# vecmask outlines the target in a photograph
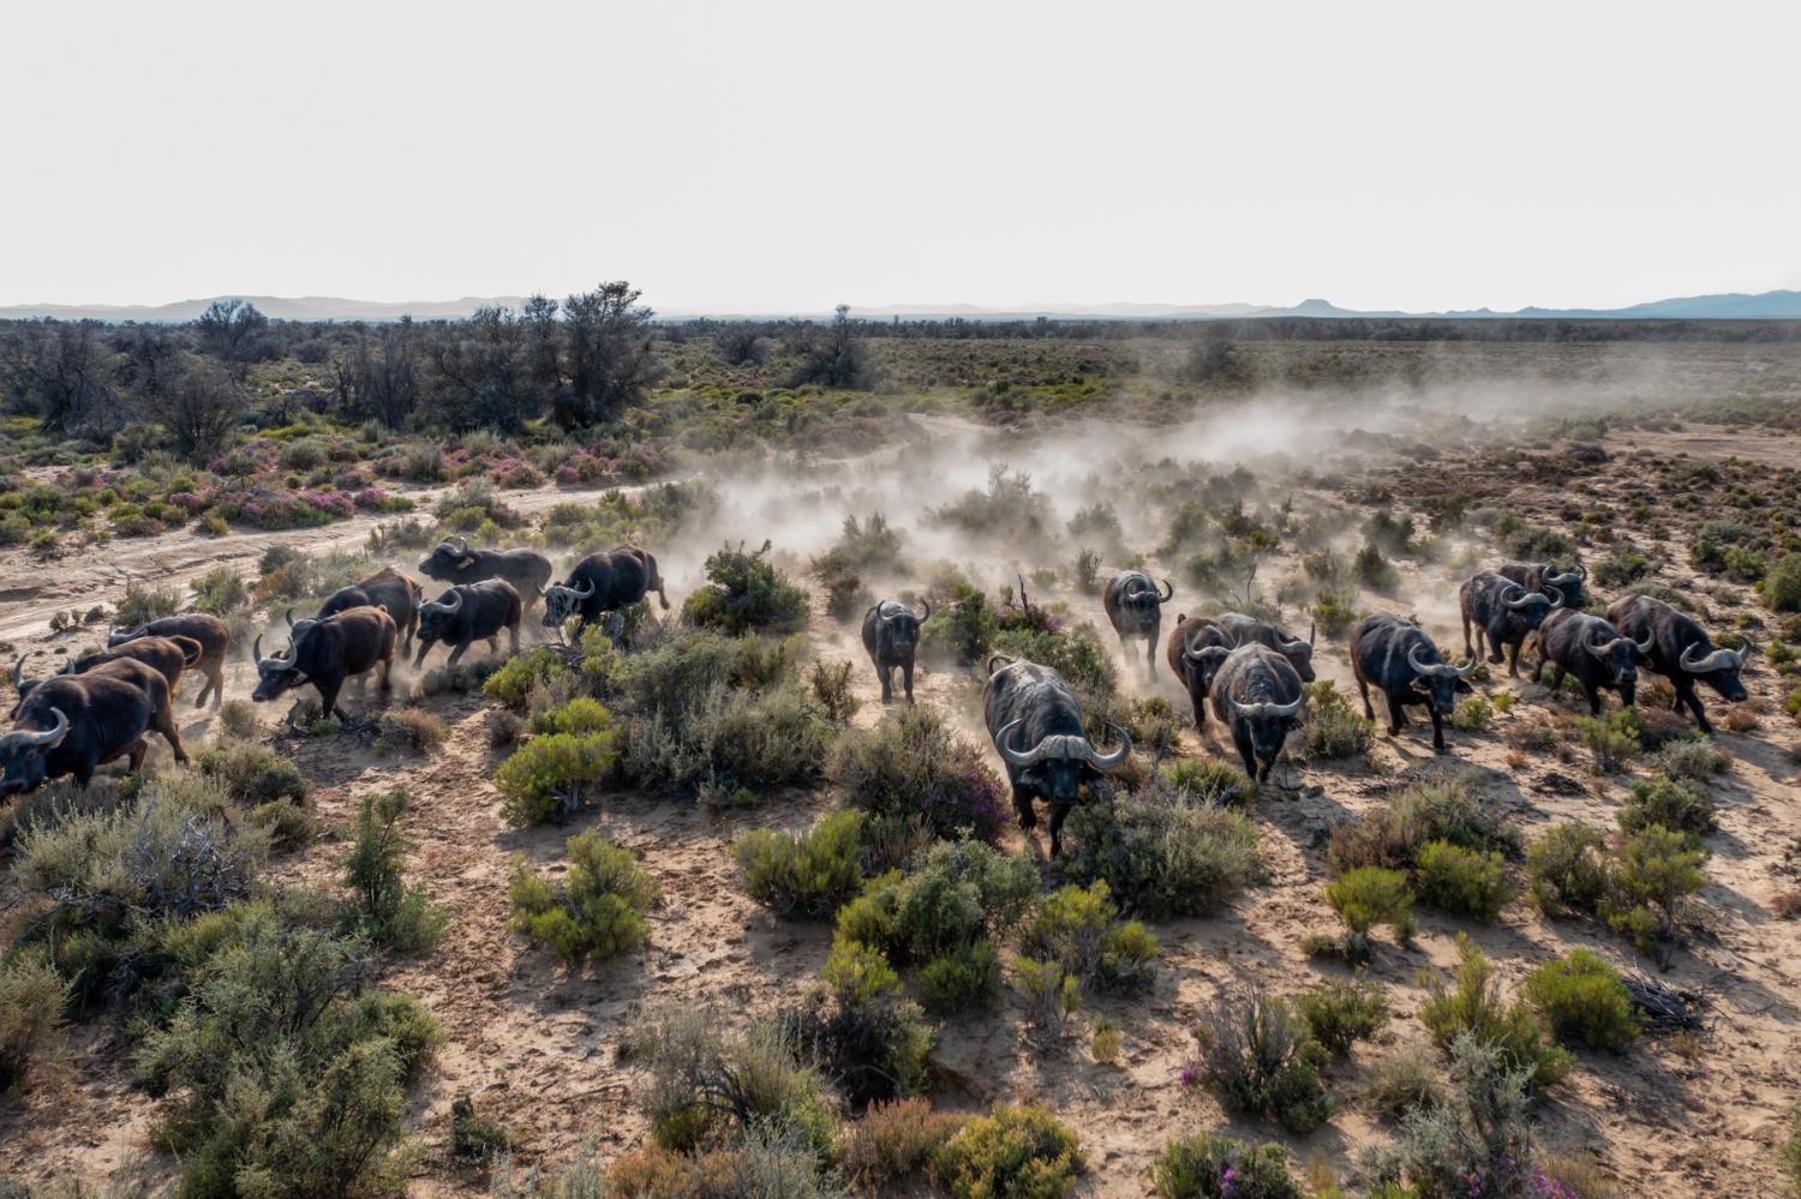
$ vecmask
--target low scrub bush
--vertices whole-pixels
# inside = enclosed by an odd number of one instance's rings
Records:
[[[209,747],[197,756],[195,763],[201,774],[219,782],[230,802],[244,809],[253,809],[267,803],[284,802],[297,805],[305,801],[309,789],[304,775],[293,761],[260,744],[242,742]]]
[[[1701,867],[1710,854],[1694,844],[1693,836],[1652,824],[1626,840],[1620,847],[1597,913],[1615,931],[1632,940],[1639,952],[1656,954],[1662,960],[1675,936],[1684,902],[1707,883]]]
[[[1496,1047],[1526,1071],[1532,1086],[1548,1086],[1560,1081],[1574,1064],[1570,1053],[1548,1042],[1540,1019],[1530,1006],[1523,1002],[1505,1003],[1491,963],[1467,936],[1458,935],[1459,962],[1450,985],[1437,976],[1426,979],[1428,998],[1420,1007],[1419,1017],[1440,1047],[1448,1051],[1461,1034],[1470,1034],[1479,1044]]]
[[[1088,886],[1069,885],[1041,898],[1025,921],[1019,933],[1019,950],[1029,957],[1058,964],[1084,988],[1138,984],[1145,981],[1160,948],[1156,938],[1137,921],[1121,922],[1105,881],[1097,881]]]
[[[1331,1105],[1318,1072],[1317,1053],[1302,1024],[1285,1001],[1259,990],[1237,997],[1222,997],[1211,1009],[1196,1032],[1201,1054],[1195,1066],[1183,1076],[1209,1087],[1229,1111],[1276,1120],[1290,1131],[1302,1135],[1322,1125],[1331,1114]]]
[[[1637,714],[1633,709],[1624,708],[1595,717],[1578,717],[1575,723],[1578,739],[1591,755],[1593,772],[1597,774],[1614,774],[1624,769],[1627,762],[1640,751],[1642,730]]]
[[[936,1034],[925,1021],[919,1005],[904,996],[897,973],[877,950],[856,942],[841,941],[835,944],[822,972],[822,980],[798,1007],[785,1014],[785,1039],[809,1052],[807,1056],[831,1075],[847,1098],[857,1107],[879,1100],[890,1100],[926,1089],[929,1056]]]
[[[762,691],[734,688],[715,682],[692,710],[635,720],[624,732],[621,765],[625,777],[641,787],[700,795],[731,795],[735,802],[754,802],[771,788],[815,783],[841,731],[797,684],[787,683]]]
[[[586,792],[604,781],[618,759],[615,737],[609,732],[583,734],[555,733],[533,737],[520,746],[498,769],[494,782],[503,797],[502,815],[512,826],[521,827],[538,824],[574,811],[582,802]]]
[[[1653,824],[1699,837],[1717,830],[1717,804],[1700,788],[1667,776],[1659,776],[1648,780],[1634,781],[1630,787],[1630,796],[1619,810],[1618,819],[1621,829],[1630,834],[1640,833]]]
[[[1347,930],[1341,949],[1346,960],[1354,963],[1367,960],[1370,950],[1369,932],[1378,925],[1388,925],[1402,944],[1410,940],[1415,926],[1412,912],[1413,896],[1404,873],[1379,867],[1360,867],[1342,874],[1325,887],[1325,900],[1339,916]]]
[[[1422,847],[1416,859],[1414,881],[1420,901],[1452,915],[1467,917],[1486,922],[1493,921],[1516,894],[1508,880],[1503,859],[1499,853],[1468,850],[1444,841],[1431,841]]]
[[[963,1117],[934,1111],[928,1101],[916,1097],[871,1105],[862,1117],[848,1124],[841,1143],[840,1160],[846,1176],[856,1185],[876,1190],[923,1174],[944,1144],[962,1127]]]
[[[808,680],[813,696],[825,710],[827,715],[835,724],[846,725],[861,707],[861,700],[856,696],[852,682],[854,664],[848,660],[827,660],[814,662]]]
[[[567,673],[567,668],[561,655],[552,647],[540,647],[508,658],[483,684],[484,695],[516,711],[523,711],[534,684],[546,678]]]
[[[829,773],[845,790],[848,802],[874,816],[920,815],[933,833],[946,839],[967,836],[994,843],[1011,819],[1003,783],[985,763],[981,750],[951,729],[941,714],[931,709],[914,707],[887,714],[874,728],[849,730],[838,743]]]
[[[242,740],[248,739],[256,735],[259,725],[256,710],[251,701],[242,699],[229,699],[224,701],[219,710],[220,728],[225,737]]]
[[[51,1044],[62,1022],[69,989],[46,953],[35,949],[13,955],[0,964],[0,1093],[24,1090],[41,1064],[55,1055]]]
[[[406,886],[403,871],[404,856],[412,847],[399,825],[411,801],[403,787],[362,798],[353,828],[353,844],[344,864],[344,883],[354,894],[350,926],[368,935],[372,941],[399,952],[415,952],[429,947],[439,939],[449,915],[431,904],[423,885]]]
[[[1091,802],[1074,808],[1064,829],[1064,865],[1069,877],[1087,884],[1104,880],[1116,902],[1127,912],[1155,921],[1212,914],[1243,888],[1261,880],[1266,873],[1259,851],[1260,832],[1256,823],[1242,813],[1215,806],[1148,798],[1121,798],[1109,802]],[[1243,775],[1233,772],[1247,786]]]
[[[1483,730],[1492,722],[1494,707],[1488,699],[1477,696],[1458,701],[1451,715],[1450,722],[1455,729],[1462,732],[1473,733]]]
[[[1255,1147],[1220,1133],[1203,1133],[1167,1144],[1153,1162],[1150,1171],[1153,1188],[1160,1199],[1305,1199],[1305,1193],[1290,1174],[1286,1149],[1275,1143]]]
[[[1310,758],[1326,760],[1342,759],[1362,754],[1367,751],[1374,729],[1373,723],[1356,712],[1348,695],[1338,690],[1332,679],[1303,685],[1310,699],[1302,734],[1305,751]]]
[[[448,726],[440,717],[417,708],[404,708],[381,713],[378,722],[378,732],[374,747],[380,752],[404,752],[420,755],[428,753],[444,744],[449,734]]]
[[[1590,1049],[1618,1052],[1640,1034],[1641,1025],[1627,988],[1619,973],[1591,950],[1577,948],[1565,957],[1544,963],[1528,974],[1522,989],[1523,995],[1549,1022],[1554,1034],[1564,1043],[1577,1043]]]
[[[1393,1123],[1415,1110],[1429,1110],[1443,1103],[1446,1093],[1431,1055],[1421,1047],[1399,1049],[1371,1064],[1357,1090],[1357,1103],[1381,1119]]]
[[[157,619],[175,614],[181,607],[183,596],[173,588],[150,588],[135,582],[128,582],[126,590],[112,617],[113,621],[121,627],[135,627]]]
[[[1332,829],[1327,856],[1328,871],[1334,874],[1365,865],[1402,870],[1412,869],[1423,846],[1434,841],[1443,841],[1467,850],[1499,853],[1506,857],[1517,857],[1522,845],[1520,834],[1478,798],[1472,786],[1462,779],[1413,784],[1391,795],[1383,807]]]
[[[1013,963],[1014,986],[1025,1006],[1028,1020],[1040,1041],[1053,1044],[1062,1039],[1067,1021],[1082,1005],[1082,988],[1079,978],[1057,961],[1044,961],[1021,955]]]
[[[567,873],[559,882],[549,882],[529,869],[522,857],[515,864],[509,895],[512,912],[508,926],[536,942],[547,943],[564,962],[574,965],[592,959],[606,959],[642,944],[647,936],[646,913],[661,899],[661,886],[636,860],[634,855],[592,829],[565,842],[570,864]]]
[[[504,1127],[477,1114],[472,1098],[464,1093],[454,1100],[451,1109],[451,1153],[457,1160],[483,1166],[513,1148],[513,1139]]]
[[[1380,594],[1392,594],[1398,588],[1400,580],[1399,572],[1384,555],[1379,546],[1366,540],[1353,559],[1352,568],[1354,576],[1361,585]]]
[[[1782,613],[1801,612],[1801,553],[1790,552],[1785,554],[1772,565],[1758,587],[1765,605],[1775,612]]]
[[[1336,638],[1345,632],[1359,618],[1355,592],[1347,588],[1323,586],[1316,591],[1315,601],[1310,610],[1313,618],[1318,624],[1320,632],[1329,638]]]
[[[1552,826],[1528,851],[1526,868],[1531,898],[1546,915],[1557,917],[1596,911],[1608,885],[1608,859],[1606,845],[1599,833],[1577,822],[1567,822]]]
[[[1226,763],[1210,760],[1184,759],[1168,764],[1159,771],[1155,781],[1160,789],[1169,792],[1180,802],[1191,805],[1242,806],[1249,804],[1255,797],[1256,785],[1243,771]]]
[[[781,914],[816,917],[828,916],[860,890],[863,880],[859,862],[861,838],[865,816],[855,809],[827,814],[808,833],[798,836],[760,829],[748,833],[733,846],[733,855],[744,874],[746,888],[751,897]]]
[[[1731,759],[1707,741],[1699,739],[1685,739],[1666,744],[1657,752],[1654,762],[1657,769],[1671,778],[1693,783],[1705,782],[1713,776],[1729,770]]]
[[[759,550],[746,553],[741,544],[736,550],[726,546],[709,557],[704,567],[709,582],[690,596],[683,607],[684,617],[693,625],[734,635],[756,632],[788,633],[804,628],[808,613],[807,594],[766,560],[772,545],[767,540]]]
[[[1294,997],[1292,1001],[1293,1011],[1313,1041],[1333,1056],[1341,1057],[1347,1054],[1354,1043],[1372,1036],[1386,1023],[1389,1014],[1386,999],[1380,987],[1374,984],[1331,982]]]
[[[189,586],[194,595],[194,607],[195,611],[223,617],[250,604],[250,595],[242,579],[234,569],[219,565],[190,581]]]
[[[1076,1135],[1046,1109],[1028,1105],[997,1105],[988,1115],[969,1118],[932,1158],[936,1176],[955,1199],[1057,1199],[1069,1193],[1087,1166]]]

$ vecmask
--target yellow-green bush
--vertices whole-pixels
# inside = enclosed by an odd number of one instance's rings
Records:
[[[568,964],[608,958],[643,943],[647,936],[646,914],[661,898],[661,887],[628,850],[615,844],[593,829],[566,841],[570,867],[562,881],[553,884],[533,872],[521,857],[515,864],[509,897],[513,911],[508,926],[534,940],[548,945]]]
[[[1046,1109],[1029,1105],[999,1105],[989,1115],[970,1118],[933,1156],[939,1178],[956,1199],[1059,1199],[1070,1192],[1086,1165],[1076,1136]]]
[[[581,734],[555,733],[530,738],[503,763],[495,775],[495,784],[503,796],[502,814],[509,823],[521,827],[540,823],[573,810],[581,804],[585,790],[603,782],[618,758],[613,735],[607,732]]]

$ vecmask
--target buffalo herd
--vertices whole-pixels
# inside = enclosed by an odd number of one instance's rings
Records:
[[[1370,688],[1382,692],[1391,736],[1407,726],[1405,707],[1423,706],[1432,723],[1434,750],[1445,753],[1444,724],[1483,653],[1517,677],[1521,653],[1534,649],[1533,680],[1551,665],[1553,688],[1573,677],[1598,715],[1605,690],[1632,705],[1640,667],[1671,680],[1678,712],[1686,707],[1704,732],[1713,732],[1695,688],[1701,682],[1731,702],[1747,698],[1740,676],[1747,651],[1716,646],[1696,621],[1661,600],[1640,594],[1621,598],[1599,615],[1584,610],[1586,572],[1557,570],[1548,564],[1510,563],[1468,579],[1460,591],[1466,662],[1450,664],[1417,620],[1380,612],[1355,623],[1349,635],[1349,660],[1368,718],[1377,719]],[[265,702],[304,685],[316,689],[324,712],[343,717],[338,695],[346,682],[378,671],[384,692],[397,653],[416,646],[414,666],[442,642],[453,666],[476,641],[497,655],[503,630],[516,651],[524,611],[542,598],[544,625],[560,632],[572,617],[580,628],[655,594],[670,607],[655,557],[633,545],[587,554],[557,583],[549,559],[532,550],[481,550],[456,537],[440,543],[417,569],[449,587],[429,601],[417,581],[390,567],[330,595],[315,616],[296,620],[289,609],[287,647],[264,657],[260,635],[252,648],[258,679],[251,699]],[[64,775],[85,786],[99,765],[123,758],[136,769],[152,732],[166,738],[178,761],[186,762],[170,699],[185,673],[204,679],[195,704],[220,703],[229,638],[224,620],[188,613],[109,632],[106,649],[67,663],[59,674],[27,680],[22,659],[14,667],[13,728],[0,739],[0,796],[23,792]],[[1315,680],[1316,629],[1303,639],[1273,622],[1245,614],[1179,615],[1163,639],[1162,610],[1176,589],[1128,569],[1106,583],[1101,606],[1125,650],[1142,639],[1153,679],[1159,639],[1171,674],[1190,699],[1195,729],[1204,731],[1209,705],[1253,779],[1266,781],[1309,702],[1305,685]],[[1032,829],[1036,800],[1049,805],[1052,854],[1059,853],[1063,821],[1084,790],[1127,762],[1132,742],[1125,730],[1110,725],[1112,749],[1092,742],[1075,688],[1050,666],[997,655],[989,660],[984,698],[986,727],[1006,771],[1020,824]],[[907,703],[913,703],[915,659],[930,612],[888,598],[868,608],[860,630],[886,704],[893,702],[897,669]]]

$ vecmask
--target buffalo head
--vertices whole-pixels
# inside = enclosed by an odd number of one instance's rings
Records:
[[[452,579],[475,563],[475,559],[468,549],[467,538],[455,537],[440,542],[428,556],[419,563],[418,569],[432,579]]]
[[[1127,761],[1131,747],[1130,735],[1117,725],[1108,725],[1120,740],[1120,746],[1111,753],[1100,753],[1085,736],[1067,734],[1046,736],[1029,750],[1015,750],[1005,744],[1007,734],[1023,721],[1014,720],[997,731],[994,737],[995,748],[1004,760],[1019,771],[1019,781],[1054,805],[1072,805],[1078,801],[1080,784],[1091,773],[1106,775],[1118,769]]]
[[[1420,654],[1420,647],[1416,645],[1409,649],[1407,661],[1415,676],[1411,684],[1432,707],[1442,713],[1449,713],[1455,708],[1457,683],[1475,671],[1477,664],[1473,658],[1463,667],[1427,662]]]
[[[23,730],[11,732],[0,738],[0,796],[31,791],[43,783],[46,777],[48,754],[62,743],[69,731],[70,721],[61,710],[52,708],[51,713],[55,719],[53,727],[47,730]]]
[[[1748,693],[1739,675],[1749,651],[1720,648],[1705,649],[1697,643],[1684,651],[1679,660],[1679,666],[1684,672],[1705,682],[1729,702],[1742,702],[1748,698]]]

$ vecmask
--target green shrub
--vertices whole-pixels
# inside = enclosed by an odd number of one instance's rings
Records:
[[[786,1014],[787,1039],[811,1051],[810,1057],[834,1077],[846,1097],[858,1107],[877,1100],[889,1100],[925,1089],[928,1079],[928,1060],[936,1034],[925,1021],[918,1005],[903,996],[897,974],[878,951],[860,943],[840,941],[834,946],[822,972],[822,983],[813,989],[799,1007]]]
[[[1258,990],[1236,999],[1222,996],[1204,1017],[1196,1033],[1200,1048],[1199,1062],[1184,1075],[1214,1090],[1222,1105],[1232,1112],[1275,1119],[1291,1132],[1302,1135],[1322,1125],[1330,1117],[1331,1105],[1318,1072],[1317,1051],[1308,1039],[1304,1026],[1283,999]]]
[[[1043,961],[1022,955],[1014,959],[1014,985],[1026,1008],[1028,1021],[1041,1040],[1054,1043],[1063,1037],[1066,1021],[1081,1007],[1082,991],[1080,979],[1057,961]]]
[[[861,707],[861,700],[855,695],[853,682],[854,664],[848,660],[820,661],[814,663],[808,679],[813,696],[824,708],[829,718],[836,724],[847,725]]]
[[[451,1109],[451,1154],[460,1161],[483,1165],[510,1151],[513,1146],[513,1139],[501,1125],[477,1116],[472,1098],[467,1094],[461,1094],[454,1100]]]
[[[1529,973],[1521,990],[1526,999],[1544,1015],[1556,1036],[1565,1043],[1575,1042],[1596,1050],[1620,1051],[1638,1035],[1642,1029],[1629,992],[1619,973],[1593,952],[1579,947],[1563,958],[1544,963]]]
[[[1636,834],[1655,824],[1699,837],[1717,830],[1717,804],[1703,791],[1666,775],[1631,783],[1629,799],[1620,808],[1618,819],[1621,829],[1629,834]]]
[[[1608,864],[1604,839],[1597,832],[1577,822],[1567,822],[1552,826],[1528,851],[1526,866],[1530,895],[1535,903],[1546,915],[1557,917],[1596,911],[1608,886]]]
[[[483,691],[487,697],[515,710],[523,711],[533,686],[543,679],[567,673],[567,668],[561,656],[552,647],[540,647],[508,658],[483,684]]]
[[[378,719],[378,732],[374,745],[378,752],[387,753],[402,751],[417,754],[426,754],[442,745],[448,738],[450,730],[442,718],[417,708],[402,708],[381,713]]]
[[[351,927],[364,932],[374,941],[398,952],[414,952],[433,946],[442,932],[449,915],[431,904],[423,884],[407,887],[403,873],[403,859],[412,846],[399,827],[410,800],[404,787],[377,795],[366,795],[362,799],[353,828],[354,841],[344,865],[344,883],[354,894]]]
[[[62,1021],[69,990],[46,952],[29,949],[0,962],[0,1093],[22,1090],[30,1081],[35,1067],[51,1054],[50,1043]]]
[[[606,779],[618,757],[611,733],[575,734],[557,733],[534,737],[522,745],[499,767],[494,782],[503,797],[502,816],[516,827],[530,826],[574,811],[582,802],[585,791]]]
[[[255,736],[259,726],[256,710],[251,701],[242,699],[229,699],[224,701],[219,710],[220,727],[223,734],[228,737],[243,740]]]
[[[1241,770],[1222,762],[1197,759],[1183,759],[1168,764],[1159,770],[1158,781],[1184,803],[1196,805],[1229,806],[1248,804],[1256,795],[1256,784]]]
[[[810,784],[819,777],[822,763],[828,760],[840,730],[798,685],[788,682],[763,690],[733,687],[721,681],[708,685],[692,709],[659,712],[647,719],[635,719],[625,731],[621,763],[624,776],[642,788],[706,794],[740,795],[753,802],[768,788]]]
[[[1429,1110],[1444,1103],[1446,1096],[1430,1054],[1417,1046],[1398,1050],[1370,1064],[1357,1091],[1357,1103],[1381,1119],[1395,1123],[1414,1110]]]
[[[1454,984],[1449,986],[1439,976],[1426,979],[1428,997],[1420,1009],[1419,1017],[1440,1047],[1448,1050],[1460,1034],[1469,1033],[1480,1043],[1497,1047],[1528,1072],[1532,1085],[1549,1086],[1559,1081],[1574,1064],[1570,1053],[1546,1041],[1542,1024],[1529,1005],[1519,1002],[1509,1005],[1501,997],[1499,984],[1490,962],[1467,936],[1458,934],[1459,963],[1454,973]]]
[[[940,1149],[961,1128],[963,1117],[935,1112],[927,1100],[912,1098],[871,1105],[861,1118],[847,1125],[839,1155],[846,1176],[857,1185],[875,1190],[922,1175]]]
[[[172,588],[149,588],[132,581],[127,583],[126,591],[112,617],[113,621],[123,627],[135,627],[156,619],[174,614],[181,608],[182,595]]]
[[[794,1047],[777,1025],[763,1023],[737,1034],[719,1014],[693,1004],[653,1010],[628,1029],[621,1048],[621,1059],[648,1070],[648,1082],[636,1088],[636,1099],[650,1122],[653,1139],[660,1148],[687,1152],[759,1131],[809,1147],[816,1156],[828,1153],[836,1136],[836,1121],[822,1094],[818,1076],[795,1063]]]
[[[1517,896],[1507,879],[1504,861],[1499,853],[1473,851],[1442,841],[1432,841],[1423,846],[1416,859],[1414,882],[1421,901],[1451,915],[1468,917],[1486,922],[1494,920],[1502,908]]]
[[[1263,879],[1265,871],[1259,851],[1260,831],[1256,823],[1244,814],[1216,806],[1167,801],[1157,798],[1125,798],[1079,805],[1070,814],[1064,830],[1064,868],[1070,878],[1085,883],[1104,881],[1123,910],[1154,921],[1212,914],[1241,889]]]
[[[1310,610],[1313,618],[1318,624],[1320,632],[1329,638],[1336,638],[1345,632],[1358,618],[1355,592],[1345,588],[1322,586],[1316,591],[1315,602]]]
[[[390,1155],[406,1133],[406,1086],[442,1035],[430,1015],[408,996],[364,989],[371,969],[358,942],[316,929],[288,926],[266,906],[231,923],[185,976],[186,994],[163,1026],[148,1033],[137,1054],[137,1066],[150,1093],[163,1101],[155,1139],[181,1159],[183,1193],[303,1196],[352,1193],[391,1185]]]
[[[1725,772],[1730,766],[1731,758],[1703,739],[1686,739],[1671,742],[1663,746],[1656,754],[1655,763],[1658,770],[1672,778],[1692,782],[1705,782],[1714,775]]]
[[[611,732],[613,725],[612,713],[597,700],[587,696],[576,696],[562,705],[533,713],[529,722],[531,733],[538,734],[588,735]]]
[[[964,668],[986,661],[998,630],[998,618],[986,595],[959,575],[955,575],[943,585],[933,587],[934,611],[920,630],[919,654],[925,661]]]
[[[1792,1187],[1801,1192],[1801,1104],[1791,1109],[1789,1117],[1789,1134],[1779,1147],[1780,1167]]]
[[[529,869],[522,858],[516,861],[509,895],[512,911],[509,927],[535,941],[548,943],[563,961],[574,965],[590,959],[606,959],[643,943],[648,935],[645,914],[661,899],[661,886],[639,865],[631,851],[618,846],[593,829],[568,840],[569,872],[554,885]]]
[[[1779,558],[1763,578],[1759,587],[1765,605],[1775,612],[1801,612],[1801,553],[1789,552]]]
[[[1580,741],[1592,754],[1594,772],[1598,774],[1618,773],[1640,749],[1642,729],[1636,712],[1630,708],[1624,708],[1596,717],[1578,717],[1575,722]]]
[[[1458,702],[1451,715],[1450,722],[1456,730],[1468,733],[1480,732],[1489,725],[1493,716],[1493,706],[1488,699],[1478,696],[1464,699]]]
[[[1481,802],[1468,782],[1457,778],[1411,785],[1391,795],[1384,806],[1353,821],[1332,828],[1326,861],[1329,873],[1338,873],[1364,865],[1403,870],[1412,869],[1421,848],[1430,841],[1444,841],[1468,850],[1497,852],[1505,856],[1517,856],[1521,846],[1520,834],[1489,806]]]
[[[1026,627],[1016,627],[1004,622],[993,640],[993,650],[1020,659],[1035,662],[1058,671],[1089,707],[1115,694],[1117,670],[1113,656],[1091,625],[1085,623],[1063,631]],[[1101,731],[1091,728],[1091,734]]]
[[[232,803],[247,810],[273,802],[304,803],[309,789],[305,777],[293,761],[260,744],[241,742],[209,747],[197,756],[195,764],[202,774],[219,782]]]
[[[1354,710],[1349,695],[1338,690],[1332,679],[1303,685],[1309,699],[1303,733],[1303,743],[1309,758],[1326,760],[1347,758],[1367,752],[1375,725]]]
[[[1330,982],[1295,997],[1292,1001],[1293,1011],[1313,1041],[1335,1057],[1345,1056],[1357,1040],[1368,1039],[1386,1023],[1389,1015],[1386,998],[1377,984]]]
[[[1707,884],[1700,868],[1710,854],[1695,845],[1692,836],[1651,824],[1622,844],[1597,914],[1615,931],[1630,938],[1642,953],[1660,952],[1666,942],[1673,940],[1684,900]]]
[[[1361,867],[1345,872],[1325,887],[1325,899],[1345,924],[1347,933],[1343,946],[1344,954],[1349,961],[1365,961],[1369,952],[1369,931],[1377,925],[1386,923],[1403,944],[1411,938],[1414,927],[1412,912],[1413,896],[1404,873],[1377,867]]]
[[[746,889],[752,898],[784,915],[826,917],[857,893],[863,881],[858,855],[865,816],[860,812],[854,810],[829,813],[809,832],[799,837],[769,830],[754,830],[733,845],[733,856],[744,873]]]
[[[190,581],[189,586],[194,595],[194,607],[196,611],[218,616],[224,616],[249,604],[250,596],[242,579],[234,569],[219,565]]]
[[[757,552],[745,553],[741,544],[736,550],[726,546],[709,557],[704,567],[709,583],[692,594],[684,605],[683,614],[693,625],[736,635],[754,632],[795,632],[805,627],[809,606],[806,594],[765,559],[772,546],[767,540]]]
[[[1232,1137],[1216,1133],[1203,1133],[1167,1144],[1153,1162],[1150,1171],[1154,1190],[1161,1199],[1305,1199],[1305,1193],[1290,1175],[1286,1150],[1278,1144],[1267,1144],[1254,1148]]]
[[[1019,950],[1029,957],[1058,964],[1084,988],[1133,984],[1144,981],[1160,949],[1156,939],[1138,921],[1120,922],[1106,882],[1097,881],[1087,887],[1069,885],[1041,898],[1020,929]]]
[[[1046,1109],[1027,1105],[996,1105],[989,1115],[970,1118],[936,1153],[933,1160],[937,1176],[956,1199],[1059,1199],[1070,1192],[1086,1164],[1076,1136]]]
[[[1399,1138],[1390,1146],[1366,1156],[1365,1172],[1375,1187],[1368,1193],[1386,1199],[1420,1196],[1501,1199],[1512,1196],[1569,1195],[1573,1193],[1546,1178],[1536,1165],[1526,1101],[1533,1070],[1509,1055],[1506,1046],[1485,1042],[1467,1033],[1457,1036],[1449,1047],[1453,1085],[1442,1102],[1409,1111],[1402,1120]]]
[[[1392,594],[1399,586],[1399,572],[1387,559],[1380,548],[1373,542],[1366,540],[1353,559],[1353,574],[1362,586],[1381,594]]]
[[[839,741],[828,773],[844,788],[848,802],[874,816],[921,815],[932,833],[948,839],[967,835],[993,844],[1011,818],[1002,782],[984,762],[981,750],[952,730],[941,714],[931,708],[910,707],[887,714],[873,728],[849,730]]]

